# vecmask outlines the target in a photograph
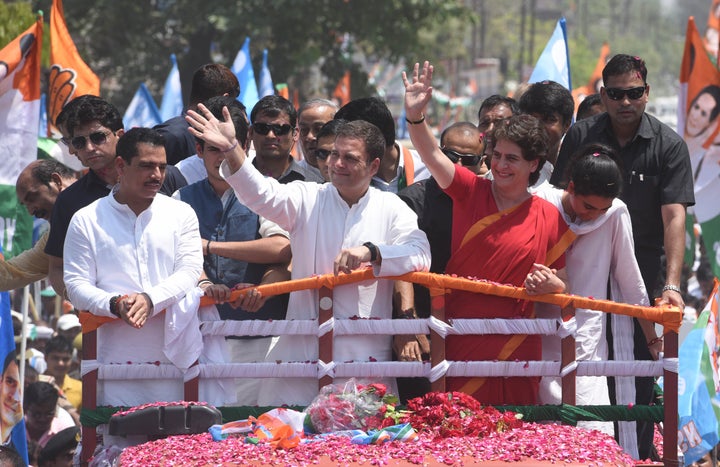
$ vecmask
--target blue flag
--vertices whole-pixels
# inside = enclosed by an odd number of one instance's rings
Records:
[[[179,71],[175,54],[171,54],[170,58],[172,63],[172,67],[166,79],[164,87],[163,96],[160,108],[160,117],[161,121],[165,121],[182,114],[183,110],[183,106],[182,91]]]
[[[238,79],[240,86],[240,93],[237,99],[244,104],[249,115],[252,109],[259,99],[258,90],[249,49],[250,38],[247,37],[241,49],[238,53],[231,68],[231,69]]]
[[[25,424],[23,416],[22,403],[22,391],[23,385],[19,375],[19,369],[16,358],[14,336],[10,304],[10,297],[8,292],[1,292],[0,297],[0,358],[3,363],[0,381],[0,444],[4,445],[8,444],[13,446],[24,460],[28,464]],[[2,255],[2,249],[0,245],[0,259]]]
[[[554,81],[572,91],[570,69],[570,62],[568,48],[565,17],[562,17],[557,23],[553,33],[545,48],[540,56],[528,81],[529,83],[533,83],[548,80]]]
[[[275,95],[274,87],[271,75],[268,67],[267,60],[268,51],[264,48],[263,55],[262,67],[260,73],[259,94],[260,98],[268,95]]]
[[[47,113],[47,104],[46,106],[47,99],[47,95],[42,92],[40,102],[41,106],[40,107],[40,117],[39,122],[38,135],[40,138],[44,138],[48,136]]]
[[[694,327],[685,338],[679,350],[679,377],[678,386],[679,436],[678,443],[684,455],[684,461],[686,466],[700,459],[720,441],[718,434],[720,415],[720,379],[718,371],[718,283],[717,278],[710,301],[700,315]]]
[[[145,84],[141,83],[132,100],[128,106],[123,118],[124,129],[128,130],[134,127],[152,127],[162,122],[159,111],[155,102]]]

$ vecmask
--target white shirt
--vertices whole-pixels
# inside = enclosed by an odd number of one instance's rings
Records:
[[[566,268],[569,279],[569,294],[607,300],[607,284],[610,280],[612,301],[648,306],[649,302],[643,280],[635,258],[630,215],[624,202],[616,197],[607,212],[592,221],[584,222],[579,219],[573,221],[561,205],[563,190],[546,186],[535,194],[556,206],[569,226],[578,236],[566,252]],[[606,317],[604,312],[577,308],[576,313],[577,330],[576,341],[576,359],[596,361],[609,359],[606,337]],[[608,387],[604,377],[578,377],[576,384],[576,405],[609,405]],[[613,328],[614,354],[616,360],[633,360],[633,327],[632,318],[615,314]],[[540,391],[542,403],[557,404],[560,400],[559,379],[542,378]],[[634,403],[634,378],[621,377],[616,379],[618,404]],[[543,359],[548,360],[560,360],[560,340],[555,336],[543,337]],[[550,305],[536,303],[537,317],[546,317],[551,314]],[[606,431],[599,426],[587,423],[585,426]]]
[[[183,159],[174,165],[178,168],[186,180],[188,185],[207,178],[207,171],[204,165],[204,161],[196,154]]]
[[[105,324],[98,329],[98,348],[97,359],[99,363],[128,362],[138,363],[169,362],[163,352],[164,316],[159,312],[182,299],[188,291],[194,288],[201,273],[203,261],[197,216],[189,205],[160,194],[156,196],[149,208],[137,215],[126,205],[118,203],[112,193],[77,212],[71,220],[64,247],[64,278],[70,300],[77,308],[102,316],[113,316],[109,310],[109,300],[114,295],[147,292],[154,305],[153,314],[141,329],[136,329],[120,320]],[[125,405],[132,406],[153,401],[182,400],[182,381],[156,382],[126,380],[122,381],[106,381],[98,383],[98,405]]]
[[[394,194],[382,192],[371,187],[355,205],[349,206],[340,196],[334,185],[298,182],[282,185],[274,179],[263,177],[252,164],[246,163],[235,173],[231,175],[224,161],[220,171],[235,191],[239,200],[258,214],[274,221],[281,227],[289,231],[293,256],[292,279],[332,273],[334,260],[343,248],[355,247],[371,241],[378,247],[382,259],[381,264],[372,266],[377,277],[400,275],[408,272],[427,270],[430,264],[430,250],[426,235],[417,226],[417,215]],[[341,319],[355,316],[364,317],[391,318],[393,281],[372,280],[335,288],[333,305],[334,319]],[[367,361],[372,357],[379,361],[391,360],[391,336],[335,336],[334,361]],[[268,356],[268,360],[299,361],[318,360],[317,338],[302,336],[282,336]],[[287,319],[318,319],[318,293],[315,289],[290,293]],[[305,392],[293,378],[293,383],[281,382],[279,392],[286,391],[290,397],[280,402],[308,404],[317,393],[317,380],[310,380]],[[263,389],[264,396],[273,399],[272,391]],[[274,404],[277,400],[267,400]]]
[[[371,185],[380,190],[397,194],[398,190],[398,181],[401,175],[403,175],[405,170],[404,165],[404,151],[409,151],[412,157],[413,163],[413,168],[414,176],[413,183],[429,178],[431,174],[425,165],[417,151],[408,149],[395,142],[395,146],[399,153],[399,160],[397,170],[394,178],[388,182],[376,175],[372,178]],[[411,184],[406,179],[407,185]]]

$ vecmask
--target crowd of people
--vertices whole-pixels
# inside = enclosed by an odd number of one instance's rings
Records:
[[[380,278],[427,270],[524,287],[529,295],[569,293],[636,304],[666,303],[684,308],[686,291],[681,281],[686,207],[694,204],[692,168],[687,145],[675,132],[644,111],[650,90],[643,59],[620,53],[607,63],[599,96],[587,97],[576,114],[571,92],[550,80],[529,85],[516,97],[490,96],[479,105],[478,122],[459,122],[443,129],[438,142],[426,118],[432,97],[433,66],[426,62],[404,75],[406,119],[413,150],[395,140],[395,121],[384,101],[375,97],[356,99],[341,107],[327,99],[311,99],[297,109],[281,96],[265,96],[250,110],[237,101],[240,89],[235,75],[223,65],[207,64],[195,71],[187,112],[154,128],[124,129],[118,109],[99,96],[80,96],[66,104],[55,123],[70,151],[88,170],[80,177],[54,160],[37,160],[24,169],[17,181],[17,197],[32,215],[49,221],[50,228],[31,249],[0,265],[0,286],[7,291],[47,278],[59,298],[73,305],[43,314],[41,322],[29,323],[14,314],[17,328],[36,326],[25,355],[10,354],[3,368],[2,444],[8,442],[21,390],[29,454],[40,465],[70,465],[82,401],[79,377],[80,309],[106,321],[97,331],[97,364],[154,362],[182,366],[166,346],[169,329],[179,325],[170,318],[193,312],[188,293],[198,287],[217,303],[217,320],[317,319],[322,302],[314,289],[265,298],[255,289],[232,301],[232,289],[324,274],[342,274],[370,266],[374,279],[334,288],[333,319],[430,317],[430,296],[424,288]],[[577,360],[659,359],[664,345],[652,322],[577,309]],[[446,359],[464,361],[559,360],[558,338],[523,335],[447,336]],[[560,395],[557,377],[448,377],[447,390],[469,393],[485,404],[559,404]],[[318,361],[318,338],[298,335],[226,337],[224,345],[226,363]],[[428,358],[431,343],[426,335],[368,336],[344,335],[333,338],[335,361],[420,361]],[[319,391],[317,378],[238,378],[228,405],[308,405]],[[447,318],[513,318],[560,317],[560,309],[527,301],[456,291],[445,296]],[[653,378],[578,377],[578,405],[649,404],[654,400]],[[183,399],[183,381],[113,380],[98,381],[97,405],[127,406]],[[588,423],[584,426],[615,435],[623,447],[637,459],[654,458],[652,422]],[[405,400],[430,390],[426,379],[384,378]],[[24,361],[24,381],[19,381],[18,361]]]

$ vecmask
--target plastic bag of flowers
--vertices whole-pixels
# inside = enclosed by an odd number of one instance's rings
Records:
[[[304,411],[306,415],[306,430],[315,433],[326,433],[347,430],[359,430],[368,431],[393,425],[397,422],[387,415],[393,413],[399,399],[394,395],[387,393],[385,385],[376,383],[363,384],[352,378],[346,382],[328,385],[322,388],[318,395]]]

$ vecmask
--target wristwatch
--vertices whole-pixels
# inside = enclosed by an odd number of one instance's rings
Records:
[[[377,246],[370,242],[367,242],[362,245],[369,249],[371,255],[370,262],[374,262],[377,260],[378,254],[378,250]]]
[[[117,303],[122,297],[121,295],[117,295],[112,297],[111,297],[109,301],[109,311],[114,315],[120,318],[120,314],[117,310]]]

